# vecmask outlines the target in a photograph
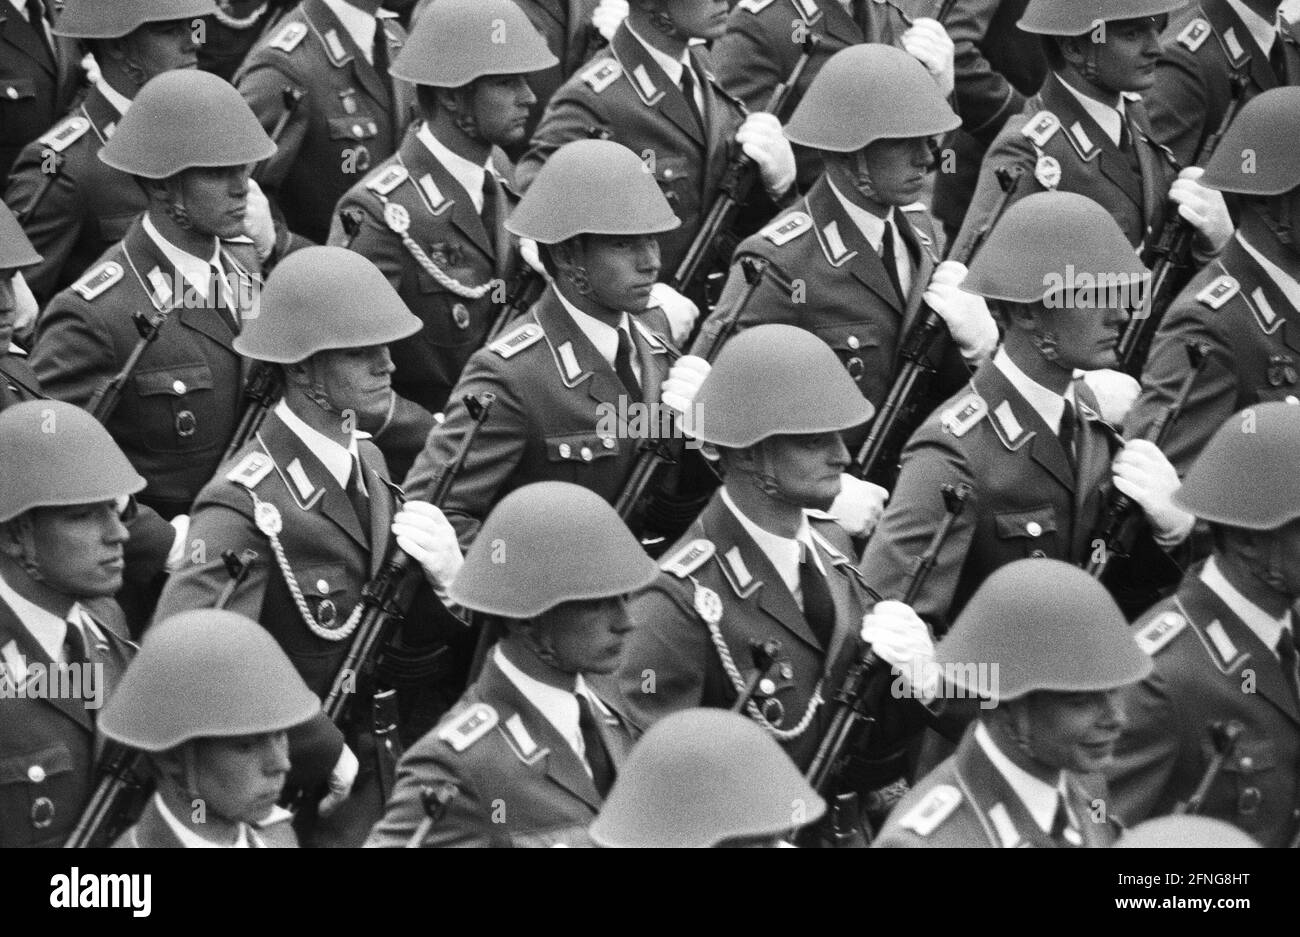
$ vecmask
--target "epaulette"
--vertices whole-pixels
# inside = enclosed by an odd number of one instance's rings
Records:
[[[714,555],[716,548],[712,542],[706,539],[700,538],[692,541],[671,556],[661,560],[660,566],[664,571],[680,578],[684,578],[693,572]]]
[[[774,0],[740,0],[737,7],[754,14],[760,13],[774,2]]]
[[[380,195],[386,196],[409,177],[409,172],[405,167],[399,164],[392,164],[365,184],[366,188]]]
[[[257,486],[271,471],[274,466],[273,459],[265,452],[258,451],[250,453],[243,459],[224,477],[228,480],[251,490]]]
[[[1224,273],[1195,295],[1196,300],[1212,310],[1218,310],[1240,291],[1240,284],[1235,278]]]
[[[1176,612],[1170,611],[1158,616],[1136,633],[1135,639],[1139,647],[1148,655],[1154,655],[1170,643],[1188,624],[1187,618]]]
[[[972,392],[961,399],[941,414],[940,421],[944,430],[955,437],[960,438],[988,414],[987,404],[979,394]]]
[[[1060,128],[1060,119],[1050,111],[1044,110],[1036,113],[1021,129],[1021,133],[1037,146],[1042,147]]]
[[[581,78],[591,89],[595,93],[599,94],[612,84],[622,73],[622,65],[616,60],[611,58],[597,62],[581,73]]]
[[[37,140],[43,146],[57,153],[61,153],[74,142],[84,136],[91,126],[91,122],[87,118],[80,116],[72,116],[55,126]]]
[[[533,323],[526,323],[519,326],[491,344],[489,349],[504,359],[508,359],[539,341],[544,335],[542,328],[538,325]]]
[[[455,752],[462,752],[479,740],[498,724],[499,717],[495,709],[486,703],[477,703],[463,711],[438,730],[437,737],[440,741],[446,742]]]
[[[268,45],[286,53],[292,53],[302,41],[308,33],[308,26],[302,22],[291,22],[285,24]]]
[[[795,211],[769,224],[759,233],[776,246],[781,246],[799,237],[812,229],[812,217],[806,213],[801,211]]]
[[[922,837],[927,837],[950,816],[962,800],[962,794],[956,787],[949,785],[940,785],[931,790],[919,803],[900,819],[899,824],[902,828],[907,829]]]
[[[70,287],[86,301],[92,301],[123,279],[124,271],[122,266],[114,261],[106,261],[90,270]]]
[[[1208,21],[1202,18],[1196,18],[1189,22],[1177,37],[1177,41],[1192,53],[1198,51],[1210,34],[1211,27]]]

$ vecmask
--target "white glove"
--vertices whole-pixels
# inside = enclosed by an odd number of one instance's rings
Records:
[[[828,510],[840,527],[852,536],[866,536],[870,534],[879,520],[889,496],[887,489],[847,474],[841,474],[841,491]]]
[[[350,794],[359,770],[359,762],[355,755],[345,744],[328,780],[329,793],[321,800],[318,809],[320,816],[327,816],[339,808]]]
[[[1181,486],[1177,472],[1160,449],[1153,442],[1137,439],[1127,442],[1112,464],[1115,487],[1142,507],[1150,523],[1157,542],[1164,548],[1183,541],[1191,531],[1195,518],[1172,503],[1172,496]]]
[[[957,261],[946,260],[938,265],[924,294],[924,301],[942,318],[965,360],[972,363],[981,361],[992,353],[997,346],[999,338],[997,326],[991,315],[983,298],[959,289],[958,284],[966,278],[967,268]]]
[[[688,338],[699,315],[699,309],[693,301],[678,292],[666,283],[657,282],[653,285],[646,308],[661,308],[669,322],[672,340],[677,346],[682,347]]]
[[[430,585],[441,594],[451,585],[463,564],[463,559],[454,528],[439,509],[426,502],[410,500],[395,514],[391,528],[399,547],[420,564]]]
[[[940,22],[930,18],[918,18],[913,21],[913,25],[901,36],[901,45],[904,50],[922,63],[937,83],[941,94],[945,97],[952,93],[955,86],[954,43]]]
[[[686,423],[688,428],[691,424],[691,413],[694,399],[700,387],[709,373],[711,366],[704,358],[685,354],[674,363],[667,378],[661,386],[661,402],[676,412]]]
[[[1234,227],[1222,195],[1219,191],[1205,187],[1197,181],[1204,173],[1204,168],[1190,167],[1181,171],[1169,190],[1169,198],[1179,206],[1179,215],[1190,223],[1198,232],[1198,246],[1212,254],[1220,252],[1234,233]]]
[[[92,52],[87,54],[80,60],[80,65],[86,76],[86,83],[91,86],[98,84],[102,79],[101,70]]]
[[[259,260],[265,262],[274,249],[276,241],[276,233],[271,213],[269,201],[256,181],[250,178],[248,184],[247,210],[244,222],[245,233],[253,240]]]
[[[31,335],[39,312],[39,304],[20,271],[14,270],[11,284],[14,295],[15,307],[11,324],[12,336],[25,339]],[[0,356],[8,351],[6,346],[0,346]]]
[[[736,140],[742,147],[744,153],[752,159],[758,167],[765,187],[771,196],[778,197],[785,193],[795,181],[796,173],[795,158],[788,139],[784,136],[779,120],[772,114],[760,112],[749,114],[737,131]]]
[[[591,17],[592,24],[608,42],[612,39],[613,35],[628,14],[629,10],[628,0],[600,0]]]
[[[549,277],[541,260],[537,241],[530,238],[521,238],[519,244],[520,256],[530,268],[549,280]]]
[[[1099,369],[1090,371],[1076,371],[1076,378],[1081,377],[1085,384],[1091,389],[1099,404],[1103,419],[1115,426],[1121,426],[1140,393],[1141,384],[1131,376],[1122,372],[1110,369]]]
[[[871,645],[874,654],[897,670],[909,686],[919,691],[924,703],[937,697],[938,683],[938,671],[934,664],[935,651],[929,628],[911,607],[901,602],[888,600],[877,603],[869,614],[864,616],[860,632],[861,641]]]
[[[186,556],[187,538],[190,526],[190,516],[186,514],[181,514],[173,517],[169,522],[175,531],[174,540],[166,561],[166,572],[173,572],[180,568]]]

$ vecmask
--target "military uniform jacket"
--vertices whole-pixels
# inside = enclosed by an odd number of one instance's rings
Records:
[[[29,400],[43,399],[45,395],[41,393],[38,380],[27,361],[26,356],[10,349],[6,354],[0,355],[0,411],[13,404]]]
[[[511,155],[522,156],[548,101],[564,82],[584,65],[606,43],[602,35],[591,23],[591,18],[600,0],[516,0],[546,41],[551,51],[558,59],[557,64],[540,71],[528,73],[527,81],[537,100],[530,113],[525,141],[521,145],[521,151]]]
[[[80,52],[76,40],[49,36],[55,45],[53,57],[31,25],[11,4],[5,3],[0,9],[0,177],[6,175],[21,148],[47,130],[70,105],[80,80]]]
[[[124,385],[118,406],[105,425],[148,485],[140,498],[168,518],[185,511],[216,469],[239,419],[246,362],[233,350],[234,316],[215,289],[209,301],[192,289],[137,220],[121,243],[110,250],[72,287],[58,294],[40,316],[31,364],[47,394],[89,409],[97,391],[121,370],[140,338],[131,318],[138,311],[153,319],[165,313],[167,318]],[[260,287],[260,276],[229,252],[232,242],[223,245],[222,263],[235,298]]]
[[[1168,428],[1162,449],[1182,476],[1190,467],[1214,433],[1230,416],[1251,405],[1266,402],[1296,402],[1300,395],[1300,313],[1257,262],[1234,237],[1218,260],[1204,267],[1175,300],[1160,325],[1142,376],[1142,393],[1126,420],[1126,435],[1137,437],[1145,433],[1177,394],[1189,368],[1185,347],[1188,340],[1209,344],[1210,357],[1177,419]],[[1291,268],[1291,276],[1300,276],[1300,263]]]
[[[148,198],[133,178],[98,159],[98,150],[106,144],[121,116],[96,85],[67,117],[22,150],[14,165],[4,200],[15,213],[25,212],[39,198],[33,213],[23,219],[24,230],[43,260],[23,273],[36,296],[46,300],[75,281],[107,250],[122,239],[132,223],[148,209]],[[57,169],[48,188],[41,194],[52,160]]]
[[[404,486],[412,497],[424,497],[455,454],[471,421],[461,398],[466,394],[495,393],[496,401],[442,507],[466,547],[492,507],[512,490],[537,481],[563,481],[581,485],[614,502],[640,454],[636,415],[618,403],[627,393],[615,373],[563,307],[551,287],[514,329],[471,357],[452,395],[445,422],[433,429]],[[646,404],[658,404],[660,388],[677,353],[670,344],[662,314],[648,313],[632,318],[631,332],[642,370],[641,383]]]
[[[415,133],[410,133],[396,153],[349,190],[340,203],[330,235],[330,244],[347,244],[347,236],[340,222],[340,212],[362,211],[362,229],[349,246],[376,264],[424,326],[418,334],[389,345],[396,369],[392,380],[396,392],[431,412],[441,411],[467,360],[483,343],[499,308],[500,286],[511,276],[518,259],[503,224],[514,202],[504,185],[489,172],[485,185],[492,189],[490,223],[484,224],[469,194],[439,162]],[[429,262],[461,286],[482,293],[477,299],[457,294],[438,281],[415,256],[386,220],[389,205],[400,206],[410,219],[409,233]]]
[[[985,156],[975,194],[951,254],[959,258],[988,219],[1002,193],[994,173],[1001,166],[1025,170],[1012,202],[1038,191],[1057,190],[1077,193],[1095,200],[1112,214],[1134,247],[1153,245],[1164,223],[1168,191],[1180,168],[1171,153],[1155,143],[1142,101],[1134,97],[1126,98],[1125,107],[1131,151],[1127,155],[1116,146],[1057,75],[1050,73],[1038,94],[1029,99],[1020,115],[1009,120]]]
[[[38,691],[38,663],[48,676],[54,663],[8,605],[0,602],[0,748],[0,847],[37,846],[60,847],[73,829],[95,786],[95,711],[84,704],[93,698],[82,685],[83,700]],[[127,639],[120,610],[109,600],[82,603],[98,627],[85,633],[93,662],[103,664],[101,683],[95,686],[108,698],[136,649]],[[29,679],[28,690],[21,694],[16,688]]]
[[[1208,136],[1217,131],[1233,96],[1231,76],[1235,68],[1247,76],[1243,102],[1279,85],[1300,83],[1300,30],[1294,25],[1282,35],[1287,63],[1287,76],[1278,76],[1232,7],[1224,0],[1203,0],[1172,15],[1162,41],[1162,55],[1157,65],[1155,85],[1143,94],[1155,139],[1169,147],[1182,165],[1194,164]]]
[[[1089,558],[1091,533],[1103,502],[1102,486],[1109,482],[1112,456],[1119,443],[1118,433],[1102,420],[1094,397],[1083,382],[1075,383],[1077,425],[1075,437],[1077,471],[1073,470],[1055,429],[1048,426],[991,360],[975,374],[968,391],[943,404],[913,435],[903,452],[901,472],[886,510],[869,541],[860,566],[867,579],[885,596],[900,595],[919,555],[925,550],[946,514],[941,492],[942,485],[964,483],[972,487],[963,512],[951,529],[913,607],[942,634],[985,578],[1004,564],[1030,557],[1046,557],[1078,564]]]
[[[409,85],[381,77],[323,0],[304,0],[251,49],[234,81],[269,134],[273,132],[286,111],[285,88],[302,95],[284,126],[276,153],[258,169],[256,177],[278,208],[290,230],[317,243],[325,243],[336,203],[361,175],[395,152],[411,116],[414,93]],[[390,63],[400,51],[406,36],[390,17],[378,19],[387,38]]]
[[[426,815],[420,794],[424,787],[454,784],[456,791],[442,819],[433,825],[422,842],[424,846],[489,847],[516,847],[590,844],[586,831],[603,802],[586,768],[571,746],[498,667],[490,653],[477,680],[469,686],[455,710],[434,730],[406,752],[399,766],[397,786],[381,822],[374,827],[366,847],[405,847]],[[635,738],[632,727],[611,707],[603,706],[595,724],[615,770],[619,770]]]
[[[980,747],[971,726],[956,751],[922,779],[902,799],[873,844],[882,848],[1025,847],[1058,848],[1058,844],[1038,825],[1018,795]],[[1116,837],[1116,824],[1104,814],[1109,803],[1104,782],[1097,776],[1066,775],[1067,807],[1078,825],[1079,847],[1100,848],[1112,846]]]
[[[1285,847],[1295,832],[1300,810],[1300,711],[1285,682],[1278,658],[1201,579],[1199,565],[1188,572],[1177,594],[1151,609],[1137,624],[1137,641],[1156,660],[1153,674],[1127,692],[1126,709],[1129,724],[1120,741],[1109,779],[1118,815],[1130,826],[1150,817],[1168,814],[1193,793],[1203,776],[1213,751],[1208,727],[1215,722],[1239,722],[1245,730],[1205,799],[1201,814],[1235,824],[1267,847]]]
[[[549,156],[562,145],[575,140],[604,135],[646,158],[662,191],[682,223],[677,229],[659,235],[663,279],[672,276],[716,197],[725,169],[737,150],[733,139],[746,113],[744,106],[729,94],[713,76],[704,52],[692,45],[690,54],[704,99],[702,112],[706,129],[700,127],[681,92],[624,23],[616,33],[609,48],[596,57],[589,66],[567,81],[551,100],[534,135],[531,149],[517,166],[516,181],[524,192]]]
[[[702,328],[692,353],[703,355],[709,351],[718,327],[732,314],[747,285],[738,263],[749,255],[768,262],[766,275],[735,323],[736,332],[755,325],[778,323],[794,325],[816,334],[835,351],[864,396],[878,408],[888,393],[899,363],[897,355],[901,341],[921,319],[922,297],[936,266],[933,221],[920,203],[895,210],[894,220],[912,261],[912,284],[905,302],[899,298],[880,258],[823,176],[803,200],[739,245],[730,278],[714,313]],[[930,408],[960,387],[970,375],[957,348],[945,335],[932,349],[931,359],[942,375],[930,402]],[[866,436],[865,427],[847,435],[851,446]]]

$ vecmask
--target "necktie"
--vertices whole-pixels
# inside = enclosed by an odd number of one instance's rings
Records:
[[[1280,32],[1275,38],[1268,56],[1269,62],[1279,85],[1287,85],[1286,53],[1284,40]]]
[[[89,658],[86,640],[80,626],[69,620],[66,625],[66,632],[64,644],[65,653],[69,664],[78,664],[88,662]]]
[[[800,565],[800,588],[802,596],[804,616],[813,632],[825,649],[829,647],[836,619],[834,603],[824,577],[811,554],[810,548],[806,545],[802,545],[803,555]]]
[[[382,23],[376,21],[376,26],[372,49],[372,61],[375,71],[383,78],[387,79],[389,72],[389,58],[386,32]]]
[[[26,6],[29,22],[39,41],[49,56],[52,62],[56,61],[55,54],[47,30],[46,9],[42,0],[26,0]]]
[[[864,37],[864,41],[871,41],[870,16],[866,0],[851,0],[849,11],[859,29],[860,29]]]
[[[367,493],[363,491],[360,483],[361,469],[358,458],[354,456],[352,468],[345,487],[345,491],[352,505],[363,530],[368,528],[370,517],[370,503]]]
[[[637,380],[632,365],[633,346],[626,330],[618,328],[618,344],[615,360],[615,372],[630,396],[637,402],[643,402],[643,393],[641,385]]]
[[[482,189],[483,206],[480,212],[480,217],[490,239],[495,238],[496,232],[496,216],[497,210],[496,185],[489,172],[485,177]]]
[[[1297,652],[1294,632],[1290,629],[1284,629],[1275,648],[1279,656],[1284,679],[1295,700],[1300,704],[1300,656]]]
[[[592,710],[592,703],[583,693],[575,694],[579,704],[579,725],[584,744],[586,762],[591,769],[593,782],[599,794],[604,798],[608,793],[614,781],[615,771],[596,724],[596,717]]]
[[[1051,838],[1060,848],[1074,848],[1082,845],[1082,838],[1078,831],[1074,829],[1070,822],[1068,811],[1063,794],[1058,790],[1057,795],[1057,808],[1049,834]]]
[[[897,257],[893,224],[887,219],[885,223],[884,232],[882,237],[881,258],[887,275],[897,294],[900,304],[904,303],[906,299],[898,272]]]
[[[1076,429],[1076,416],[1075,409],[1070,401],[1066,399],[1059,429],[1058,436],[1072,469],[1076,467],[1075,445]]]
[[[702,131],[705,126],[702,114],[696,101],[695,92],[696,83],[692,68],[688,65],[684,65],[679,85],[686,100],[687,105]]]
[[[210,267],[214,288],[210,293],[217,307],[225,311],[227,323],[231,326],[233,334],[238,335],[240,328],[238,309],[229,281],[217,264],[213,262]]]

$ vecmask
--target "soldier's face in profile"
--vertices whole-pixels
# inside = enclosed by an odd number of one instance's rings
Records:
[[[586,268],[591,285],[592,295],[601,305],[610,310],[637,313],[645,309],[661,267],[659,242],[654,235],[623,236],[586,235],[581,238],[582,247],[579,262]]]
[[[523,75],[496,75],[482,77],[474,83],[472,96],[473,115],[479,132],[483,140],[494,145],[505,147],[523,141],[530,107],[537,101]]]
[[[661,11],[671,17],[676,27],[678,36],[683,39],[698,38],[713,40],[719,38],[725,30],[729,9],[726,0],[659,0],[658,6]]]
[[[193,18],[146,24],[138,29],[128,37],[128,54],[144,70],[147,80],[171,70],[197,68],[197,45],[195,41],[195,30]]]
[[[1104,27],[1104,41],[1091,46],[1096,51],[1096,77],[1093,82],[1103,89],[1118,93],[1123,91],[1140,92],[1150,89],[1155,84],[1155,66],[1159,56],[1159,24],[1153,16],[1144,18],[1105,22]],[[1091,40],[1086,37],[1080,47],[1085,49]]]
[[[194,229],[200,233],[225,239],[244,235],[249,189],[249,172],[246,166],[217,168],[193,168],[180,173],[180,193]]]
[[[113,501],[81,505],[35,508],[14,523],[7,525],[3,539],[4,551],[16,560],[19,556],[14,550],[20,546],[14,539],[16,528],[28,525],[32,554],[27,559],[34,560],[42,583],[57,594],[78,598],[108,597],[120,590],[124,565],[124,547],[129,535]]]
[[[760,444],[767,455],[767,469],[777,481],[785,498],[805,508],[827,509],[841,490],[841,475],[849,465],[850,454],[839,432],[792,435],[771,437]]]
[[[328,350],[317,353],[309,361],[313,382],[338,412],[356,414],[359,428],[369,429],[376,417],[381,418],[387,414],[391,395],[391,376],[394,366],[386,344],[361,348]]]
[[[933,161],[929,137],[905,139],[877,140],[865,148],[858,157],[869,175],[874,201],[886,206],[899,206],[909,204],[917,200],[924,190],[925,178]]]
[[[1087,773],[1102,771],[1113,759],[1115,745],[1126,723],[1123,702],[1123,689],[1111,691],[1070,693],[1039,691],[1011,705],[1022,707],[1020,725],[1026,729],[1030,757],[1048,769]]]
[[[1051,332],[1056,337],[1057,363],[1067,369],[1081,368],[1087,370],[1114,367],[1117,361],[1115,351],[1120,332],[1128,317],[1127,310],[1119,307],[1097,308],[1076,308],[1076,304],[1066,304],[1055,309],[1040,305],[1035,310],[1041,327]]]
[[[598,600],[565,602],[536,617],[535,624],[546,635],[555,658],[553,666],[566,673],[604,674],[613,672],[620,664],[625,638],[633,626],[627,611],[626,596]]]
[[[221,738],[205,738],[194,741],[194,795],[205,803],[207,811],[227,820],[255,823],[265,818],[274,806],[279,797],[290,766],[287,733],[279,732]]]

